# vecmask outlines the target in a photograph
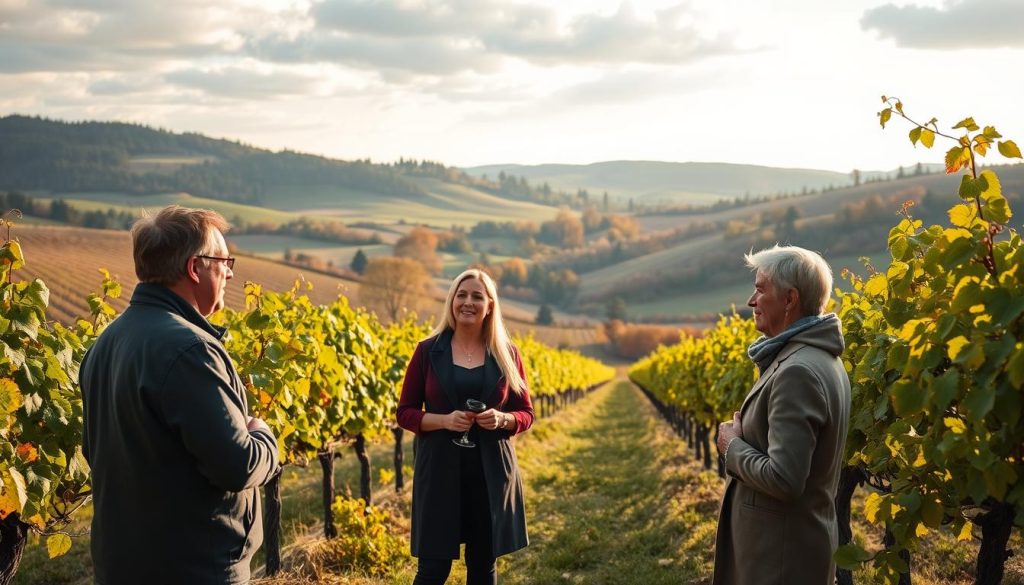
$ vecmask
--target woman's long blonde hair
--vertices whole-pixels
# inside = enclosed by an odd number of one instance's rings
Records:
[[[468,269],[454,279],[447,295],[442,315],[437,325],[431,334],[433,336],[441,334],[447,329],[455,330],[456,324],[452,311],[454,299],[460,285],[467,279],[474,278],[483,284],[488,297],[492,304],[491,312],[485,316],[482,327],[482,334],[488,351],[493,355],[511,390],[520,395],[526,387],[526,382],[520,374],[512,352],[512,344],[503,320],[494,280],[485,272],[478,269]]]

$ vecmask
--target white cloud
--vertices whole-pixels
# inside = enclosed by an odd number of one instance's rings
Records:
[[[450,0],[438,2],[411,3],[398,0],[367,1],[329,0],[316,5],[310,13],[317,23],[315,29],[288,37],[254,35],[249,44],[261,58],[294,62],[325,61],[361,67],[405,70],[412,74],[442,75],[468,71],[495,72],[505,59],[519,59],[539,65],[652,63],[674,65],[735,51],[729,38],[721,36],[708,37],[694,21],[686,5],[655,11],[652,18],[641,17],[627,2],[612,14],[580,14],[563,18],[554,8],[538,4],[511,4],[490,0]]]
[[[109,0],[0,0],[0,114],[25,113],[68,119],[123,120],[238,139],[263,146],[379,160],[410,156],[463,165],[502,162],[589,162],[612,159],[709,160],[851,170],[936,161],[935,152],[911,148],[902,133],[879,130],[876,120],[878,94],[896,94],[925,119],[935,115],[949,124],[971,114],[1019,142],[1024,136],[1012,96],[1022,93],[1019,49],[988,48],[1020,45],[1021,18],[1017,0],[850,0],[838,4],[811,0],[466,0]],[[993,83],[994,91],[982,92],[957,77],[965,72]],[[903,47],[946,48],[941,55]]]
[[[929,49],[940,49],[1024,47],[1024,3],[1019,0],[960,0],[947,3],[941,8],[913,4],[902,6],[887,4],[866,11],[861,21],[864,29],[877,31],[882,38],[893,39],[898,46]]]
[[[313,76],[278,70],[260,71],[249,68],[233,66],[213,69],[190,68],[168,73],[164,77],[168,82],[189,88],[200,90],[208,94],[237,99],[264,99],[295,95],[315,95],[323,91],[322,83]]]

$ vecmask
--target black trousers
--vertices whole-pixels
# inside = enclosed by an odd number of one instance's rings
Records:
[[[461,515],[460,537],[465,544],[465,560],[467,568],[466,585],[497,585],[496,561],[491,544],[492,536],[490,517],[490,505],[488,499],[479,448],[463,449],[460,463]],[[412,585],[443,585],[450,574],[452,559],[438,559],[420,558],[418,562],[417,575]]]

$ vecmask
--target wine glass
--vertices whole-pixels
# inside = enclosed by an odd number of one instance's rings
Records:
[[[478,413],[483,412],[487,407],[485,403],[475,399],[467,399],[464,405],[466,410],[471,412]],[[453,443],[461,447],[472,448],[476,446],[476,444],[468,439],[469,430],[467,429],[459,439],[453,439]]]

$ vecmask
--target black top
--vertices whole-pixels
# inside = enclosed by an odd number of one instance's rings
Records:
[[[474,368],[465,368],[456,364],[454,374],[454,384],[459,403],[459,410],[465,409],[465,403],[467,399],[473,399],[480,400],[482,394],[484,369],[482,365]]]
[[[467,410],[465,404],[467,399],[472,399],[481,400],[484,380],[484,370],[483,365],[473,368],[466,368],[456,365],[454,369],[454,384],[459,403],[458,402],[458,410]],[[478,427],[474,425],[470,429],[469,439],[473,441],[478,433]]]

